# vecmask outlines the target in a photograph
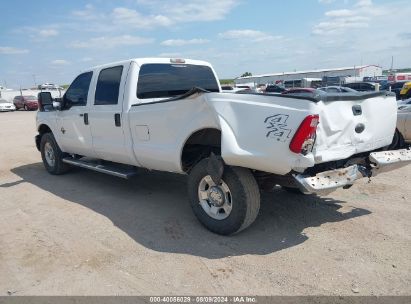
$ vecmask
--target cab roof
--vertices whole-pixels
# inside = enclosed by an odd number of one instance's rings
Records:
[[[103,68],[119,65],[123,65],[131,62],[135,62],[136,63],[140,66],[144,64],[153,64],[157,63],[162,64],[183,64],[198,65],[207,66],[211,67],[211,64],[205,61],[189,59],[179,58],[157,58],[153,57],[151,58],[134,58],[126,60],[108,63],[107,64],[95,66],[88,69],[86,70],[97,70]],[[177,60],[175,59],[185,61],[183,62],[173,62],[173,60]]]

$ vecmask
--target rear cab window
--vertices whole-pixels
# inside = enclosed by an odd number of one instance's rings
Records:
[[[160,64],[154,63],[152,64],[144,64],[141,66],[139,74],[136,94],[138,99],[171,98],[181,95],[191,90],[192,88],[197,87],[213,92],[219,92],[219,86],[215,76],[211,68],[207,66],[186,64]]]
[[[121,78],[123,70],[123,66],[116,66],[101,70],[98,77],[95,94],[95,100],[94,105],[113,105],[118,104],[119,93],[121,81]]]

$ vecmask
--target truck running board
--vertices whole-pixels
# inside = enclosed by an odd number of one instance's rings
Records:
[[[137,170],[134,167],[122,165],[108,164],[102,164],[93,159],[84,158],[80,159],[75,159],[71,157],[67,157],[61,160],[70,165],[88,169],[99,172],[127,179],[131,178],[137,174]]]

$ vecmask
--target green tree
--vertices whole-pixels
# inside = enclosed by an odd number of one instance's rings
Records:
[[[247,77],[252,76],[252,73],[250,72],[245,72],[245,73],[240,76],[243,77]]]

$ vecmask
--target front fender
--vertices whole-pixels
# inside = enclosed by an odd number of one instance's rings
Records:
[[[41,139],[41,135],[45,133],[45,131],[43,130],[49,129],[53,134],[58,145],[61,146],[60,143],[60,139],[58,135],[57,128],[56,118],[54,114],[54,112],[37,112],[36,121],[36,125],[37,131],[39,134],[39,142]],[[37,145],[37,135],[36,137],[36,147]]]

